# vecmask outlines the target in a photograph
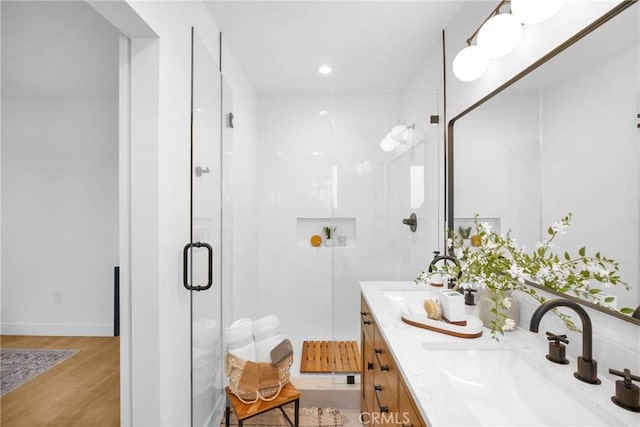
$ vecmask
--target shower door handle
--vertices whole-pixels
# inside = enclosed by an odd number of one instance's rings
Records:
[[[196,242],[194,243],[189,243],[184,247],[183,252],[183,284],[186,289],[192,291],[202,291],[210,289],[212,287],[213,273],[213,251],[211,245],[206,243]],[[203,247],[207,249],[208,255],[208,277],[207,284],[203,286],[195,286],[188,283],[188,256],[189,250],[193,247],[199,248]]]

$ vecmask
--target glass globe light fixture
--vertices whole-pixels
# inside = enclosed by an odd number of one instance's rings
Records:
[[[388,135],[388,136],[393,137],[397,139],[402,139],[403,137],[403,133],[407,131],[408,127],[405,125],[397,125],[393,126]]]
[[[454,74],[459,80],[467,82],[475,80],[479,78],[487,71],[489,64],[489,58],[481,48],[475,45],[470,45],[460,51],[454,59],[452,65]]]
[[[524,24],[531,25],[540,23],[550,18],[554,15],[561,9],[565,2],[565,0],[511,0],[511,11],[518,20]]]
[[[388,136],[386,136],[381,140],[380,145],[381,149],[386,152],[389,152],[394,150],[399,144],[400,143],[396,140],[395,140]]]
[[[413,138],[413,133],[415,129],[415,123],[411,125],[398,124],[392,127],[388,134],[381,140],[380,145],[381,149],[386,152],[392,151],[396,148],[401,145],[405,145],[410,144]]]
[[[498,58],[504,56],[512,51],[516,47],[520,40],[522,35],[522,24],[516,17],[509,13],[503,13],[494,16],[485,22],[480,29],[477,36],[477,45],[486,52],[489,58]]]

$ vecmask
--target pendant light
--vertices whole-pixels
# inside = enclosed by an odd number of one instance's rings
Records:
[[[488,69],[489,59],[503,57],[515,49],[520,41],[523,31],[523,25],[536,24],[548,19],[558,12],[566,0],[501,0],[495,8],[466,41],[467,46],[458,53],[452,63],[454,75],[460,80],[467,82],[480,78]],[[509,11],[500,11],[503,7]],[[472,44],[475,38],[476,44]]]
[[[511,0],[511,11],[518,20],[524,24],[528,25],[532,25],[540,23],[552,17],[561,9],[565,2],[565,0]]]
[[[481,48],[475,45],[470,45],[460,51],[455,57],[452,65],[454,74],[459,80],[467,82],[475,80],[479,78],[487,71],[489,64],[489,58]]]
[[[485,22],[480,29],[477,36],[477,45],[491,58],[497,58],[502,57],[513,51],[520,41],[522,34],[522,24],[515,16],[509,13],[502,13],[492,17]]]

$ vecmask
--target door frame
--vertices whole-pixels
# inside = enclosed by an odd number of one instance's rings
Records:
[[[143,424],[159,424],[160,384],[156,374],[160,369],[158,360],[146,360],[135,356],[149,351],[149,346],[158,348],[159,332],[149,335],[145,320],[158,316],[157,296],[148,290],[157,283],[159,262],[157,254],[158,194],[158,145],[159,113],[158,109],[159,89],[159,37],[154,31],[125,0],[106,1],[96,0],[85,1],[122,33],[119,42],[119,217],[120,313],[120,418],[122,427]],[[156,298],[143,308],[137,302]],[[136,304],[136,312],[131,311]]]

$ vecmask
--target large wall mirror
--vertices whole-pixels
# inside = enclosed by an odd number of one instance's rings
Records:
[[[510,229],[520,244],[532,249],[550,226],[571,211],[573,216],[572,225],[555,245],[559,254],[567,250],[574,253],[583,245],[592,253],[597,251],[620,262],[620,277],[630,285],[630,291],[616,285],[603,291],[615,297],[610,307],[587,305],[640,325],[640,320],[619,313],[616,309],[640,306],[639,228],[640,98],[640,8],[636,2],[623,2],[598,21],[449,122],[448,158],[449,166],[448,224],[452,231],[469,224],[477,213],[501,233]]]

